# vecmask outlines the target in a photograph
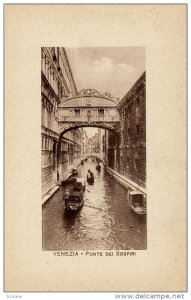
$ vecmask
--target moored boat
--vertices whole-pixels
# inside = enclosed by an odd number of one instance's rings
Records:
[[[144,198],[142,193],[137,191],[130,191],[129,194],[129,204],[131,208],[136,214],[141,215],[145,215],[147,212],[146,206],[146,202]]]

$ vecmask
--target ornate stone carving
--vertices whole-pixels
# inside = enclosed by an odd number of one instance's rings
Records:
[[[105,98],[109,98],[119,100],[119,98],[112,97],[111,94],[112,93],[106,92],[103,94],[99,93],[97,90],[93,89],[82,89],[76,96],[84,95],[89,96],[96,96]]]
[[[93,96],[97,95],[101,96],[100,92],[99,94],[95,89],[84,89],[80,91],[79,94],[80,95],[95,95]]]

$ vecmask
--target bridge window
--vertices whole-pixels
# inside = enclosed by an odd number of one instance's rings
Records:
[[[74,109],[74,115],[76,116],[80,116],[80,109]]]
[[[92,98],[88,97],[86,99],[86,104],[87,106],[91,106],[91,99]]]
[[[98,109],[98,116],[100,117],[104,116],[104,109]]]

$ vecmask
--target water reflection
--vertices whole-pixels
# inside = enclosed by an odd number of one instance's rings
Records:
[[[88,168],[94,172],[95,178],[94,185],[86,185],[87,190],[85,191],[84,206],[76,213],[66,213],[63,201],[63,195],[66,187],[61,187],[59,191],[53,196],[51,200],[44,205],[43,210],[43,250],[104,250],[121,249],[125,250],[132,249],[146,249],[146,218],[134,215],[127,203],[127,193],[126,189],[116,182],[104,169],[102,163],[100,173],[96,169],[96,163],[89,159],[87,163],[79,166],[79,176],[86,178]]]

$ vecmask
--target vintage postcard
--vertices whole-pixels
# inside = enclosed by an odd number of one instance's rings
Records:
[[[187,224],[186,169],[186,87],[187,65],[186,59],[187,5],[63,5],[20,5],[7,4],[4,8],[5,54],[5,221],[4,290],[10,292],[118,291],[128,292],[187,291],[187,249],[186,228]]]

